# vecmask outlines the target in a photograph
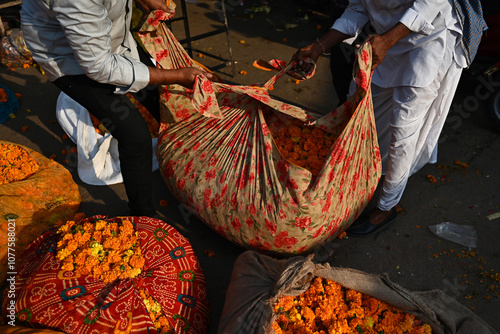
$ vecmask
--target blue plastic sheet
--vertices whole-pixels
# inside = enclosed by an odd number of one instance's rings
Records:
[[[0,88],[4,89],[7,94],[8,99],[4,102],[0,102],[0,123],[2,123],[6,121],[10,116],[10,114],[15,114],[19,108],[19,102],[14,92],[5,86],[0,84]]]

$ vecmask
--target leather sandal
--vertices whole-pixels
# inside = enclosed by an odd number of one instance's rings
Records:
[[[378,224],[374,224],[370,223],[369,219],[369,215],[364,215],[358,218],[346,231],[347,235],[351,237],[366,237],[376,232],[380,232],[388,228],[397,221],[397,214],[396,210],[392,209],[388,216],[385,219],[385,220]]]

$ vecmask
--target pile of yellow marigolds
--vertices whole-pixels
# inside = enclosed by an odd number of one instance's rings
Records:
[[[311,283],[310,288],[299,296],[282,296],[274,306],[274,313],[279,316],[273,324],[273,328],[276,334],[352,334],[429,334],[433,332],[430,326],[417,319],[412,315],[401,311],[377,299],[351,289],[344,288],[335,282],[317,276]]]
[[[0,143],[0,185],[23,180],[37,172],[39,168],[38,162],[23,148],[13,144]]]

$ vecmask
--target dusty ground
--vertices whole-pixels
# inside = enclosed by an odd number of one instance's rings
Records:
[[[500,305],[500,249],[497,242],[500,231],[500,218],[490,220],[488,216],[500,212],[500,176],[499,172],[500,137],[483,115],[482,103],[491,85],[464,76],[440,141],[438,164],[426,166],[410,179],[400,204],[401,210],[398,223],[383,233],[369,238],[336,240],[318,252],[318,257],[336,266],[350,267],[377,274],[387,273],[393,281],[411,290],[441,289],[475,312],[499,332],[500,326],[498,320]],[[271,1],[268,14],[260,2],[226,1],[226,9],[230,30],[230,42],[235,62],[234,76],[230,66],[217,71],[226,82],[242,84],[264,83],[272,74],[251,67],[254,60],[275,58],[288,60],[298,47],[305,45],[321,34],[328,26],[328,9],[315,8],[316,12],[300,10],[295,2]],[[74,156],[62,156],[61,151],[74,145],[68,140],[63,140],[63,131],[55,120],[55,104],[59,91],[35,68],[10,70],[0,67],[0,82],[21,95],[21,106],[15,117],[0,125],[0,138],[28,146],[48,156],[56,153],[57,161],[70,160],[65,165],[72,174],[80,189],[82,200],[80,211],[89,216],[96,214],[119,215],[128,213],[123,184],[106,187],[89,186],[79,181]],[[191,242],[197,253],[207,280],[208,292],[211,305],[210,333],[216,333],[234,260],[245,250],[220,237],[200,221],[192,217],[185,219],[180,206],[166,188],[159,172],[155,172],[154,198],[157,203],[164,199],[170,203],[167,207],[158,207]],[[322,57],[318,63],[318,72],[315,77],[298,85],[285,78],[275,85],[273,95],[311,110],[326,113],[339,101],[332,86],[328,57]],[[428,227],[442,222],[451,222],[475,227],[478,237],[477,248],[470,250],[458,244],[441,239],[431,233]],[[220,26],[219,16],[213,1],[187,2],[192,36]],[[227,40],[225,33],[193,43],[194,47],[222,58],[228,58]],[[200,57],[196,51],[193,58],[209,66],[217,66],[221,61],[208,57]],[[175,22],[172,29],[181,40],[184,36],[182,22]],[[430,174],[438,181],[432,184],[428,179]],[[214,256],[207,256],[207,250],[214,251]],[[22,126],[28,126],[28,131],[22,132]]]

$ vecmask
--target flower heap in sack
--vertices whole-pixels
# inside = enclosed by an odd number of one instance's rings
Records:
[[[13,144],[0,143],[0,185],[22,180],[27,178],[37,172],[39,168],[38,162],[23,148]]]
[[[279,315],[273,324],[273,328],[276,334],[295,334],[316,333],[320,334],[335,333],[340,334],[344,333],[383,334],[429,334],[433,332],[430,326],[417,319],[412,315],[401,311],[377,299],[351,289],[347,289],[332,281],[317,276],[312,282],[310,288],[299,296],[282,296],[274,306],[274,312]]]
[[[307,169],[312,173],[313,177],[317,176],[323,167],[326,159],[329,156],[331,148],[336,138],[337,137],[317,127],[305,125],[303,122],[297,119],[291,119],[285,123],[277,119],[270,121],[270,128],[278,148],[282,156],[287,160],[296,165]]]
[[[57,230],[61,235],[61,239],[58,243],[57,257],[62,263],[61,269],[68,271],[73,271],[82,275],[89,275],[102,280],[107,283],[112,282],[117,279],[133,278],[140,274],[145,262],[133,224],[127,220],[123,220],[119,223],[115,222],[107,222],[102,219],[95,222],[86,222],[82,224],[78,224],[71,220]]]

